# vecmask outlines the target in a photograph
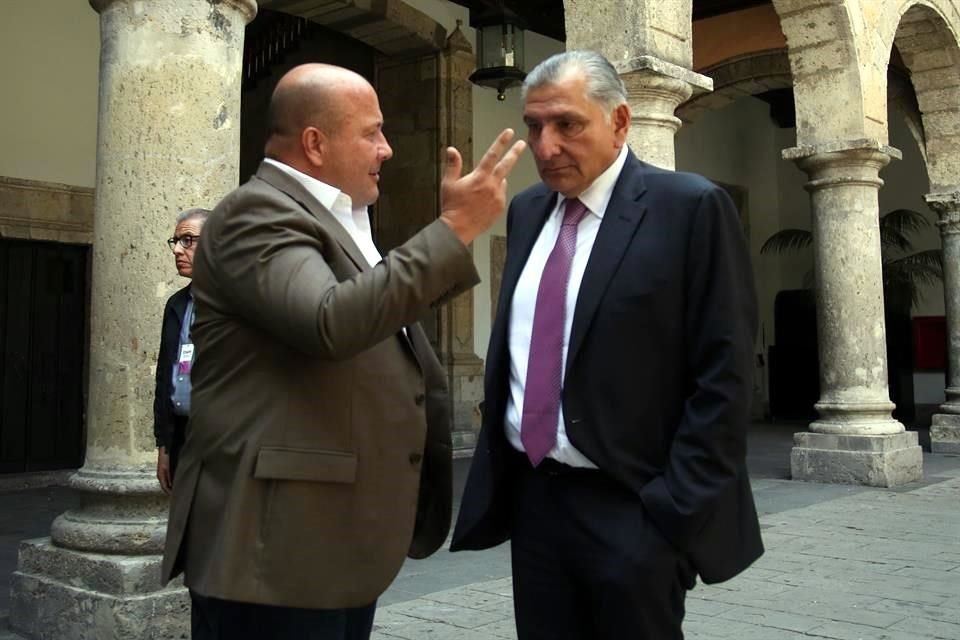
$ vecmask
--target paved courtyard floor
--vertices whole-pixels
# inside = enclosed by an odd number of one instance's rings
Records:
[[[960,640],[960,457],[925,453],[924,480],[895,490],[794,482],[787,479],[790,435],[798,425],[756,425],[751,436],[750,473],[763,528],[766,554],[740,577],[718,586],[698,585],[688,596],[685,635],[688,640],[796,640],[802,638],[829,638],[839,640]],[[408,561],[394,583],[380,600],[374,631],[375,640],[497,640],[514,638],[508,546],[504,545],[493,550],[452,554],[444,549],[424,561]],[[0,487],[0,640],[22,640],[6,629],[7,585],[16,562],[16,547],[23,538],[47,535],[52,518],[75,502],[76,497],[62,486],[13,491]],[[469,461],[455,462],[457,487],[462,487]]]
[[[798,640],[802,638],[828,638],[842,640],[960,640],[960,457],[929,483],[902,491],[856,490],[844,496],[823,487],[780,480],[756,480],[754,486],[758,502],[787,493],[824,492],[824,500],[762,515],[766,553],[754,566],[735,579],[717,586],[698,585],[690,594],[684,630],[687,640]],[[458,562],[477,564],[489,577],[478,577],[475,569],[470,582],[410,599],[403,598],[404,588],[418,574],[405,572],[387,594],[375,620],[376,640],[483,640],[516,638],[513,628],[511,586],[506,548],[460,555]]]

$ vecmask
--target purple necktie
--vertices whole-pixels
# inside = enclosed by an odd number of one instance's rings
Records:
[[[576,243],[577,227],[586,212],[586,206],[578,199],[566,199],[564,205],[563,220],[559,235],[542,272],[536,300],[524,393],[521,423],[521,441],[532,465],[537,466],[556,443],[562,386],[563,348],[567,290]]]

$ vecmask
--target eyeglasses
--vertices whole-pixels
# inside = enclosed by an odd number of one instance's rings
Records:
[[[166,241],[171,250],[175,250],[175,246],[178,244],[184,249],[190,249],[199,238],[199,235],[185,234],[184,235],[171,237]]]

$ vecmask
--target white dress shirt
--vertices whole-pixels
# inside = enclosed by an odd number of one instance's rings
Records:
[[[331,212],[334,217],[348,233],[360,250],[367,262],[372,267],[381,261],[382,257],[373,241],[368,210],[366,206],[354,208],[350,197],[338,189],[278,161],[266,157],[264,162],[282,171],[296,180],[323,206]]]
[[[508,332],[508,343],[510,362],[510,389],[505,418],[506,435],[513,447],[520,451],[524,451],[521,439],[521,418],[535,306],[542,271],[559,235],[562,219],[563,195],[557,194],[556,202],[543,227],[527,259],[513,295]],[[627,148],[625,144],[618,157],[579,197],[588,210],[578,226],[575,251],[572,262],[565,306],[562,361],[566,363],[569,342],[578,293],[593,245],[616,183],[627,157]],[[560,462],[578,467],[597,468],[594,464],[571,444],[566,435],[562,405],[560,406],[556,443],[547,456]],[[524,215],[523,211],[513,215]]]

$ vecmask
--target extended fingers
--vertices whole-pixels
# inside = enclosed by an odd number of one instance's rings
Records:
[[[476,168],[477,171],[484,172],[493,172],[508,146],[514,135],[514,131],[508,128],[503,130],[497,137],[482,157]]]
[[[460,178],[463,164],[461,155],[457,149],[453,147],[447,147],[446,152],[446,166],[444,180],[454,181]]]
[[[496,178],[503,179],[510,173],[522,154],[526,147],[526,143],[521,140],[513,144],[510,148],[496,164],[493,170],[493,174]]]

